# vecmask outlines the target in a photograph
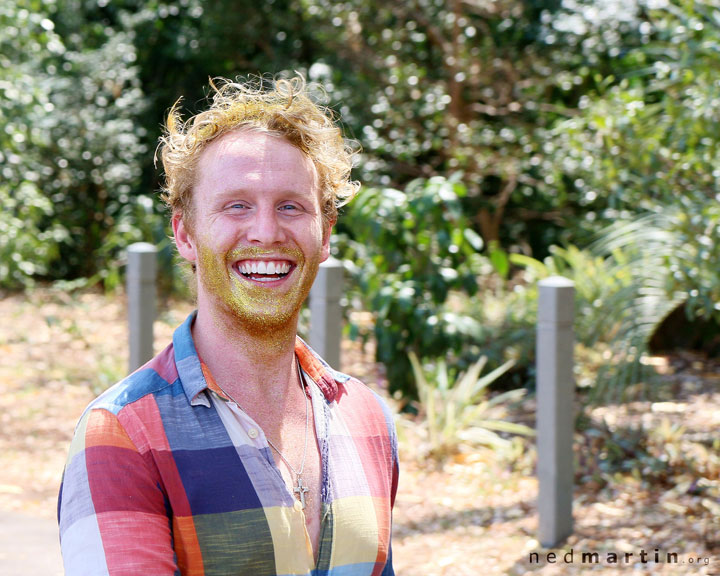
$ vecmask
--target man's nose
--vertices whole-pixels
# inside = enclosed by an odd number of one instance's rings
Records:
[[[278,212],[272,207],[258,208],[254,216],[251,220],[247,232],[247,240],[252,243],[267,245],[282,243],[286,240],[285,233],[280,221]]]

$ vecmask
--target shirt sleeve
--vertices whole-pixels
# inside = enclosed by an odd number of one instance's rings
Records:
[[[391,525],[392,523],[392,511],[394,507],[398,487],[399,477],[399,464],[398,443],[396,429],[393,421],[390,426],[391,434],[392,460],[393,460],[392,479],[390,495],[391,515]],[[388,549],[388,555],[386,564],[380,576],[395,576],[392,559],[392,529]]]
[[[160,477],[150,451],[141,454],[114,413],[103,409],[93,409],[86,412],[77,427],[64,472],[58,503],[58,515],[62,553],[66,576],[133,575],[180,575],[172,543],[171,515]]]

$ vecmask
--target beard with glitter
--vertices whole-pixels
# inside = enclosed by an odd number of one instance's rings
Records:
[[[296,323],[299,312],[309,293],[319,268],[320,260],[320,253],[308,258],[297,248],[283,248],[270,251],[251,247],[239,248],[223,254],[214,253],[206,242],[199,242],[198,247],[198,278],[208,295],[213,298],[225,316],[237,323],[245,329],[257,334],[271,333],[291,323]],[[285,254],[294,261],[295,267],[291,273],[289,286],[269,288],[238,277],[232,265],[244,259],[271,255]]]

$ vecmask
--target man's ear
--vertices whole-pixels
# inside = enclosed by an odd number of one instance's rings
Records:
[[[173,212],[171,223],[176,245],[179,253],[183,258],[191,262],[197,261],[197,256],[194,239],[186,223],[185,218],[180,211]]]
[[[332,229],[336,222],[336,218],[326,223],[323,223],[323,238],[321,256],[321,262],[325,261],[329,258],[330,254],[330,240]]]

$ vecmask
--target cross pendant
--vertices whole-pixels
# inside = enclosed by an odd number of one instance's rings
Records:
[[[305,495],[309,490],[306,486],[303,485],[302,478],[298,474],[297,479],[297,484],[293,491],[297,494],[303,511],[306,508]]]

